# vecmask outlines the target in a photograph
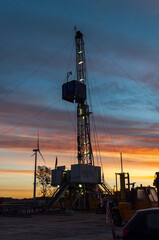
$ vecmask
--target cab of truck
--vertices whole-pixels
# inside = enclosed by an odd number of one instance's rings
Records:
[[[158,206],[158,199],[156,191],[154,187],[149,187],[151,186],[145,187],[144,187],[141,185],[142,186],[138,187],[134,190],[133,203],[133,208],[137,210],[140,209],[156,207]],[[130,190],[133,191],[133,190],[134,189]]]
[[[158,197],[156,191],[154,187],[146,186],[148,187],[140,185],[141,186],[133,188],[135,187],[133,186],[130,190],[130,186],[126,187],[124,175],[124,173],[122,173],[122,179],[119,181],[123,183],[122,184],[120,188],[120,191],[118,191],[118,202],[117,206],[112,208],[112,214],[113,220],[116,226],[120,226],[122,222],[128,222],[131,217],[135,214],[137,210],[158,207]],[[128,183],[130,183],[129,179],[128,178]]]

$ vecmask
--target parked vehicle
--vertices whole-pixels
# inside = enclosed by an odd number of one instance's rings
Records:
[[[112,208],[112,217],[115,225],[117,226],[121,226],[122,222],[128,222],[131,218],[136,212],[137,210],[158,207],[158,197],[156,191],[154,187],[146,186],[142,186],[142,183],[139,187],[134,187],[135,183],[130,183],[129,174],[122,171],[120,172],[122,173],[116,173],[116,189],[117,191],[115,193],[118,200],[118,201],[117,205]],[[118,175],[120,179],[120,190],[118,190],[118,179]]]
[[[137,212],[135,211],[142,209],[153,208],[158,207],[158,201],[157,194],[155,190],[155,188],[148,186],[150,187],[139,186],[141,187],[132,188],[131,190],[127,191],[129,198],[125,199],[125,201],[121,201],[119,202],[117,207],[113,207],[112,210],[112,215],[114,223],[117,226],[121,226],[122,222],[128,222],[132,216]]]
[[[122,239],[125,240],[155,240],[159,239],[159,208],[149,208],[151,209],[138,210],[135,214],[124,227],[122,231]]]

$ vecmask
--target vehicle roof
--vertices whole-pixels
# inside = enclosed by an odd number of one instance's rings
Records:
[[[147,212],[152,212],[156,211],[159,212],[159,207],[155,207],[157,208],[151,208],[145,209],[137,210],[138,213]]]
[[[138,210],[137,211],[133,216],[127,223],[123,228],[124,229],[126,229],[130,227],[128,226],[134,225],[134,220],[136,223],[136,218],[138,219],[140,217],[144,217],[145,219],[145,215],[149,214],[150,213],[155,213],[159,214],[159,208],[150,208],[146,209]]]

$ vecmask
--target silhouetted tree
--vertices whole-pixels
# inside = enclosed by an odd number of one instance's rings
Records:
[[[42,196],[45,197],[46,197],[47,193],[50,191],[51,185],[51,169],[46,167],[47,166],[38,166],[37,171],[37,183],[39,186],[41,190]]]

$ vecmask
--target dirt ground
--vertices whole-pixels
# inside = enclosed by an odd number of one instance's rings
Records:
[[[67,240],[71,240],[75,239],[80,240],[112,240],[111,228],[106,223],[105,219],[105,215],[101,214],[89,213],[79,213],[79,212],[69,216],[63,215],[36,215],[29,217],[0,217],[0,239],[3,240],[51,240],[55,239],[62,240],[66,239]],[[121,229],[118,228],[117,230],[120,235]]]

